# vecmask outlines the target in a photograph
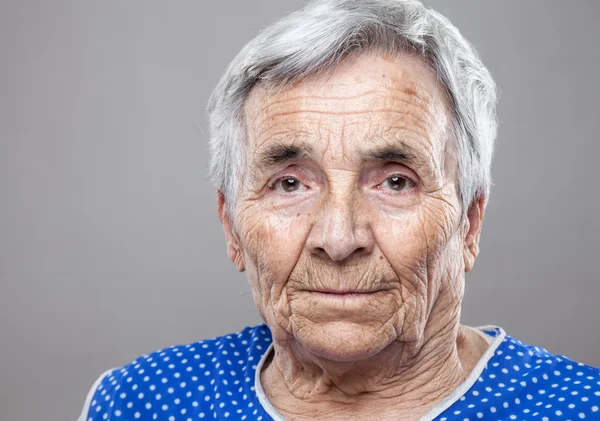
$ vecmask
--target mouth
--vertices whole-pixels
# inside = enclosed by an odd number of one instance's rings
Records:
[[[340,298],[358,298],[370,296],[382,291],[380,290],[370,291],[350,290],[310,290],[306,291],[312,295],[318,296],[322,298],[333,298],[331,299]]]
[[[391,289],[379,289],[375,290],[357,289],[323,289],[319,288],[318,290],[304,290],[294,299],[297,311],[302,312],[307,312],[312,319],[324,321],[360,321],[371,320],[375,314],[381,314],[377,311],[368,310],[373,308],[383,306],[387,308],[391,302],[397,301],[391,293]]]
[[[315,291],[307,291],[310,292],[323,294],[334,295],[346,295],[351,294],[349,295],[369,294],[377,291],[366,291],[344,290],[317,290]]]

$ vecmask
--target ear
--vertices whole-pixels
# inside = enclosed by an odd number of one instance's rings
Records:
[[[230,216],[227,210],[227,203],[225,202],[225,198],[222,192],[218,189],[217,193],[218,207],[218,216],[224,230],[227,247],[227,253],[229,257],[240,272],[245,270],[243,255],[240,245],[239,239],[233,228]]]
[[[479,253],[479,243],[483,217],[484,213],[484,206],[485,199],[483,196],[473,201],[467,213],[467,217],[465,221],[466,227],[466,234],[464,240],[463,252],[465,268],[465,272],[471,271],[474,265],[476,259]]]

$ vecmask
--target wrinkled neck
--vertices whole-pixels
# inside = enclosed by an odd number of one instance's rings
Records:
[[[293,339],[274,342],[274,352],[261,373],[261,382],[270,401],[287,419],[304,419],[304,411],[308,420],[320,412],[327,414],[331,412],[353,414],[353,419],[360,419],[360,414],[364,412],[366,419],[375,407],[383,414],[387,408],[398,419],[417,419],[455,390],[465,379],[488,346],[482,338],[460,325],[459,320],[460,311],[451,311],[433,308],[429,319],[436,322],[428,323],[423,330],[421,339],[415,342],[403,342],[401,337],[391,342],[389,346],[374,356],[360,361],[342,362],[327,360],[311,354]],[[400,417],[403,413],[407,414],[406,418]]]

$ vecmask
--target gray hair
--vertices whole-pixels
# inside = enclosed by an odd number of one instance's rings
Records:
[[[230,64],[211,96],[208,106],[210,133],[210,175],[215,185],[224,194],[231,217],[244,171],[245,160],[244,147],[243,107],[251,89],[259,83],[266,88],[281,90],[297,81],[333,70],[338,63],[352,55],[373,51],[395,54],[407,53],[419,56],[434,72],[446,93],[452,109],[452,129],[457,153],[458,187],[464,214],[475,199],[483,197],[487,206],[491,182],[490,169],[497,129],[496,108],[496,86],[491,76],[470,44],[447,18],[414,0],[313,0],[304,7],[264,29],[242,49]]]

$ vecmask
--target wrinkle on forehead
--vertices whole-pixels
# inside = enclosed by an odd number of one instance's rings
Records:
[[[342,140],[333,153],[341,153],[347,158],[347,152],[358,149],[352,143],[366,144],[370,138],[394,139],[400,137],[422,151],[430,162],[432,171],[446,178],[445,170],[447,162],[446,152],[451,132],[449,106],[446,95],[434,75],[421,60],[413,56],[401,56],[400,61],[394,61],[381,57],[364,56],[347,63],[342,63],[330,76],[310,78],[292,85],[289,89],[273,94],[260,85],[255,86],[246,101],[244,114],[248,145],[250,156],[274,139],[316,139],[315,145],[322,151],[322,158],[330,148],[334,137]],[[253,165],[252,158],[247,163]]]

